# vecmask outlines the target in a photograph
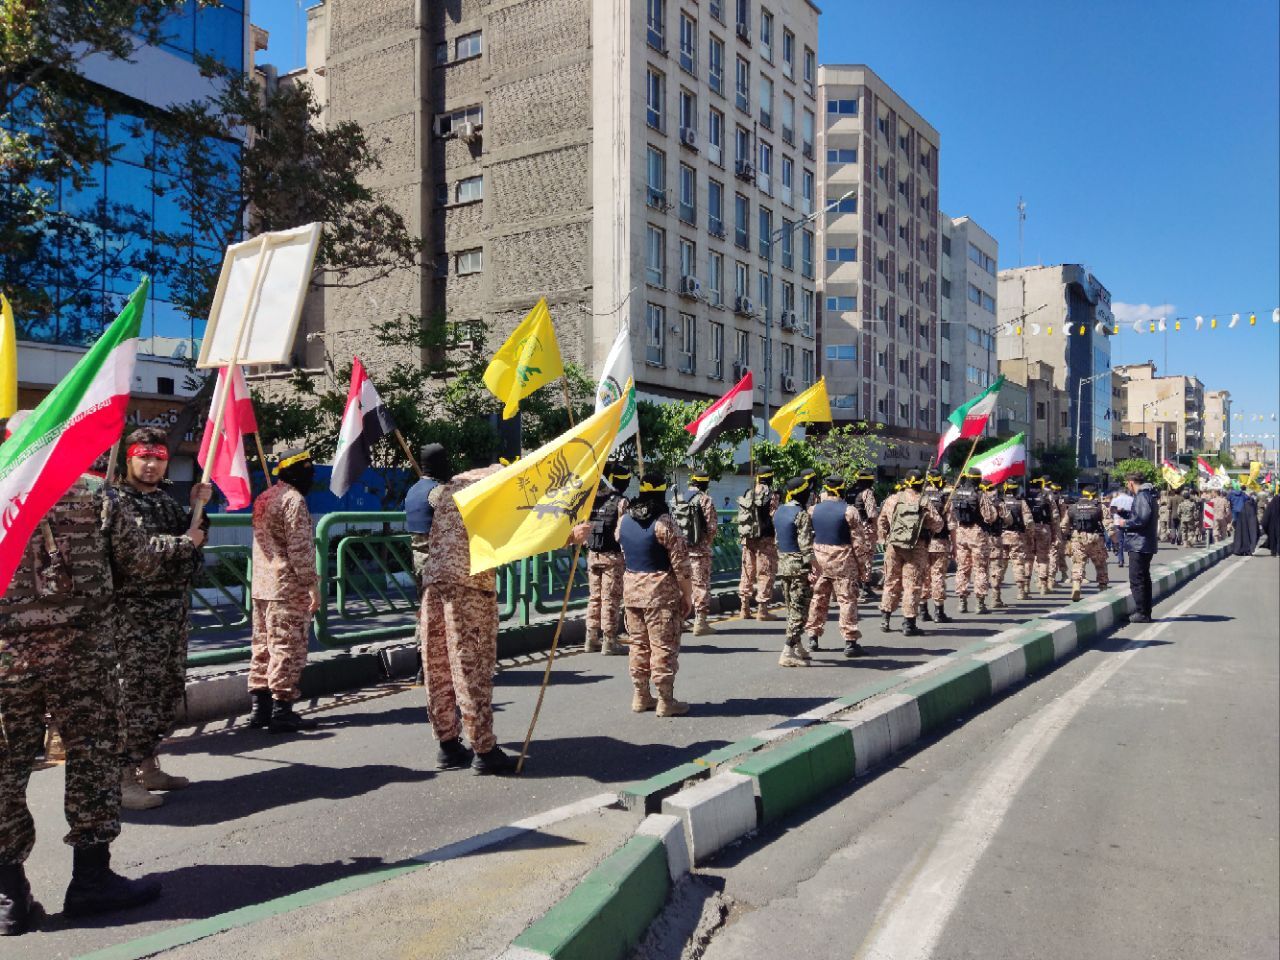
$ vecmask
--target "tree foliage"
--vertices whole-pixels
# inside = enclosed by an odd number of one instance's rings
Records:
[[[1138,458],[1119,460],[1111,470],[1111,479],[1117,482],[1123,482],[1127,474],[1133,472],[1142,474],[1148,483],[1157,484],[1162,480],[1160,472],[1154,464],[1147,460]]]
[[[1076,452],[1071,443],[1063,443],[1050,446],[1036,453],[1034,475],[1047,475],[1055,483],[1066,489],[1073,487],[1080,473],[1076,458]]]

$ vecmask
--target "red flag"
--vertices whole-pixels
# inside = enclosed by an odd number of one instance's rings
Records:
[[[249,473],[243,442],[245,434],[258,432],[250,395],[244,380],[242,368],[235,366],[232,381],[232,391],[227,403],[213,467],[210,474],[211,478],[227,498],[229,509],[235,510],[247,507],[252,499]],[[223,367],[219,371],[197,461],[204,468],[214,430],[214,423],[226,386],[228,368]]]

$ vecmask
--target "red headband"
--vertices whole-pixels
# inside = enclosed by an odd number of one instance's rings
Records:
[[[164,461],[169,460],[169,453],[166,446],[159,444],[147,444],[140,443],[130,445],[127,450],[127,458],[152,459]]]

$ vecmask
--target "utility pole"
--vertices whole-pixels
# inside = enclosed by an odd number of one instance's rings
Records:
[[[1018,263],[1019,267],[1024,265],[1023,253],[1024,225],[1026,218],[1026,204],[1020,194],[1017,205],[1018,215]]]

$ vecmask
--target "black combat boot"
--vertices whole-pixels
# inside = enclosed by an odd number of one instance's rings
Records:
[[[885,632],[890,632],[891,628],[890,625],[891,614],[888,612],[882,612],[881,623],[881,629]]]
[[[272,733],[290,733],[314,730],[318,727],[318,722],[313,719],[301,717],[293,712],[293,703],[273,699],[268,730]]]
[[[936,619],[938,623],[948,623],[952,622],[952,618],[945,612],[944,604],[940,602],[936,604]]]
[[[271,722],[272,697],[268,689],[250,691],[253,699],[253,704],[248,723],[248,728],[267,728]]]
[[[22,864],[0,865],[0,936],[18,936],[36,928],[43,915],[42,907],[34,901]]]
[[[922,636],[922,631],[917,627],[916,618],[907,616],[904,620],[903,636]]]
[[[512,758],[502,751],[500,747],[494,746],[490,751],[483,753],[476,753],[471,765],[473,772],[477,775],[500,775],[514,772],[516,763]]]
[[[959,607],[961,613],[969,613],[968,596],[966,595],[959,598]]]
[[[63,912],[66,917],[74,917],[130,909],[150,903],[160,895],[162,885],[155,879],[130,880],[115,873],[110,867],[110,848],[107,842],[73,849],[73,875],[65,895]]]
[[[847,658],[855,658],[864,656],[866,652],[862,646],[855,641],[845,643],[843,654]]]
[[[986,601],[985,595],[980,595],[977,599],[977,614],[988,614],[989,610]]]
[[[927,601],[921,603],[919,613],[920,619],[926,622],[932,622],[932,618]]]
[[[439,745],[436,761],[437,770],[445,770],[464,769],[471,765],[474,755],[473,751],[466,747],[460,738],[456,737],[450,740],[442,741]]]
[[[874,602],[879,596],[868,583],[862,584],[860,600],[863,602]]]

